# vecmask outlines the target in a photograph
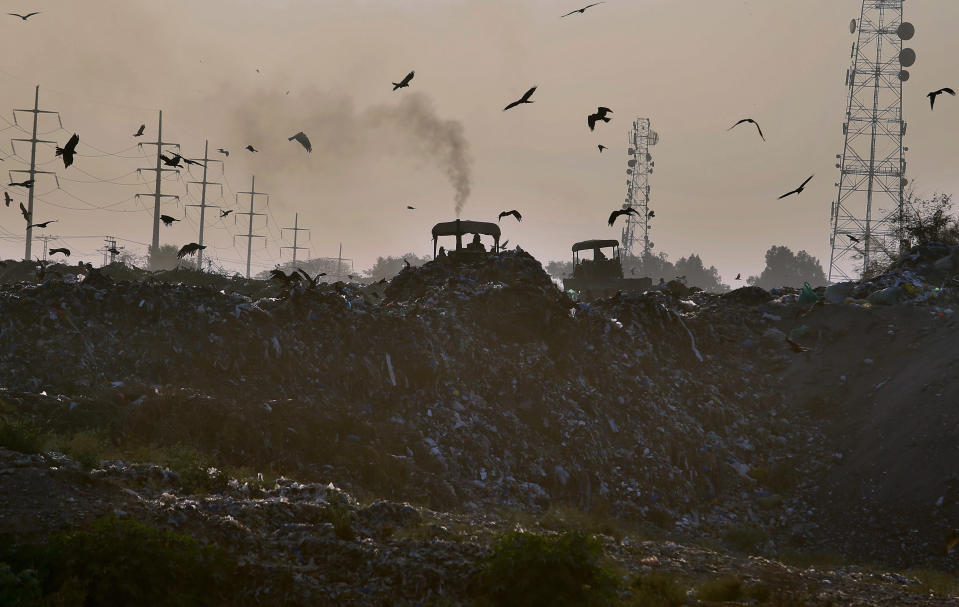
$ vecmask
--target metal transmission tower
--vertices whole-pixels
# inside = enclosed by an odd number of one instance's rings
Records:
[[[202,246],[204,243],[204,235],[205,213],[206,208],[220,208],[219,206],[206,204],[206,191],[208,185],[216,185],[220,186],[220,194],[222,198],[222,185],[217,182],[207,182],[208,163],[211,161],[216,162],[223,162],[221,160],[211,159],[208,156],[208,141],[205,141],[204,155],[203,160],[203,177],[202,181],[191,181],[187,182],[187,190],[189,193],[189,184],[201,185],[201,204],[186,205],[189,207],[200,207],[200,213],[198,244]],[[203,253],[202,247],[197,253],[197,268],[202,271]]]
[[[297,246],[298,234],[299,231],[309,231],[309,228],[298,228],[298,212],[295,216],[294,226],[281,228],[281,234],[283,230],[291,230],[293,233],[293,246],[280,246],[281,253],[283,249],[292,249],[292,260],[294,264],[297,259],[297,250],[308,250],[308,247],[301,247]]]
[[[44,235],[42,236],[38,236],[37,239],[43,242],[43,261],[47,261],[48,257],[48,252],[49,248],[48,245],[50,241],[54,241],[59,240],[59,237],[50,235]]]
[[[903,0],[863,0],[860,19],[850,22],[850,33],[859,32],[851,51],[852,64],[846,76],[848,91],[847,110],[843,126],[844,148],[836,166],[840,171],[837,197],[831,206],[830,261],[828,276],[830,283],[835,278],[846,280],[857,278],[875,259],[894,255],[901,245],[903,212],[903,191],[906,184],[903,139],[907,127],[902,114],[902,85],[910,76],[906,69],[914,63],[917,54],[911,49],[902,47],[902,41],[911,39],[915,31],[911,24],[903,21]]]
[[[111,264],[115,262],[117,256],[124,247],[117,247],[117,240],[115,236],[108,236],[104,238],[105,245],[97,250],[103,253],[103,266],[108,265],[107,258],[109,253],[109,263]]]
[[[255,196],[260,195],[267,197],[267,204],[269,204],[269,195],[265,193],[255,191],[255,176],[251,176],[251,190],[247,192],[240,192],[236,193],[236,201],[239,205],[239,198],[240,194],[248,194],[250,197],[250,208],[249,212],[238,212],[237,215],[249,215],[249,222],[248,233],[244,235],[237,235],[237,237],[244,237],[248,239],[246,271],[246,278],[250,279],[250,273],[252,249],[252,238],[266,238],[266,235],[257,235],[253,234],[253,222],[254,216],[265,216],[265,213],[258,213],[254,212],[254,202]]]
[[[179,196],[175,195],[162,194],[161,188],[162,176],[164,171],[177,173],[178,169],[170,168],[164,168],[162,165],[163,146],[175,146],[179,152],[179,144],[162,141],[162,109],[159,113],[157,141],[140,143],[139,146],[148,145],[155,145],[157,149],[156,164],[155,168],[145,168],[137,169],[138,174],[142,171],[156,171],[155,191],[150,194],[136,194],[137,199],[141,196],[150,196],[154,197],[153,232],[151,250],[157,250],[159,247],[159,230],[161,210],[160,209],[161,199],[165,197],[175,198],[179,201]]]
[[[37,171],[36,166],[36,143],[44,143],[57,145],[55,141],[37,140],[38,119],[40,114],[55,114],[62,129],[62,123],[58,112],[39,109],[38,101],[39,97],[39,85],[35,89],[35,103],[33,109],[14,109],[14,123],[17,124],[17,112],[28,112],[33,114],[33,120],[32,135],[30,139],[20,138],[11,139],[11,147],[15,141],[31,142],[30,169],[9,170],[10,182],[14,181],[11,174],[18,173],[27,173],[32,184],[28,189],[28,201],[27,210],[31,220],[27,222],[25,250],[24,259],[30,261],[32,244],[32,228],[30,224],[34,223],[34,204],[35,178],[37,174],[52,174],[55,178],[59,189],[59,182],[54,172],[48,171]]]
[[[636,256],[634,249],[635,241],[642,239],[642,257],[645,259],[653,245],[649,240],[649,222],[650,218],[649,203],[649,189],[648,177],[653,171],[654,164],[648,148],[657,144],[660,135],[650,129],[650,119],[640,117],[635,120],[628,136],[627,185],[627,194],[623,208],[635,208],[639,215],[629,215],[622,231],[622,245],[626,256]]]

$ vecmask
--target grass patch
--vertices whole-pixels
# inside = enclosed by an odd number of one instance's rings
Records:
[[[743,582],[738,576],[729,574],[700,583],[696,588],[696,596],[699,600],[720,602],[737,600],[743,596]]]
[[[903,574],[918,579],[926,591],[942,598],[955,598],[959,597],[959,577],[952,573],[934,569],[913,569],[902,572]]]
[[[39,453],[43,451],[47,436],[35,423],[25,418],[17,417],[11,418],[5,417],[0,420],[0,447],[26,454]]]
[[[478,605],[495,605],[499,607],[599,607],[615,605],[619,581],[613,572],[602,565],[602,546],[598,540],[579,531],[572,531],[553,537],[521,532],[512,532],[497,540],[478,578],[477,591]]]
[[[636,576],[631,583],[629,589],[630,598],[624,604],[634,607],[679,607],[685,603],[687,596],[687,586],[678,574],[657,571]]]

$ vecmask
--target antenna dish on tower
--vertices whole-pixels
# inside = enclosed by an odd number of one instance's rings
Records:
[[[850,22],[849,26],[849,30],[851,34],[856,32],[856,20],[852,19]]]
[[[900,64],[904,67],[909,67],[914,64],[916,59],[916,55],[915,51],[911,48],[904,48],[899,54],[899,60]]]
[[[648,145],[652,146],[657,144],[659,140],[659,135],[657,132],[650,130],[649,134],[647,137]]]
[[[899,80],[903,82],[907,81],[910,77],[910,73],[906,70],[901,70],[898,75]]]
[[[901,40],[910,40],[914,36],[915,32],[915,28],[910,22],[904,22],[900,24],[897,30],[897,34]]]

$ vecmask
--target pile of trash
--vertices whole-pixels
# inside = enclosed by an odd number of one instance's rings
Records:
[[[60,424],[110,428],[117,443],[184,444],[213,451],[223,464],[287,469],[306,479],[332,481],[359,495],[391,497],[439,508],[478,511],[494,506],[542,512],[559,503],[605,509],[616,515],[686,521],[690,528],[710,524],[699,512],[720,501],[758,521],[757,504],[770,493],[754,477],[785,459],[800,467],[809,459],[809,434],[775,382],[743,342],[750,340],[776,357],[789,356],[782,339],[763,338],[770,326],[758,312],[744,317],[736,300],[692,291],[682,300],[667,292],[624,294],[596,303],[575,302],[555,287],[534,258],[519,249],[460,266],[437,261],[404,270],[391,284],[294,286],[274,296],[255,298],[217,288],[152,282],[69,283],[55,280],[0,289],[0,384],[11,393],[46,394],[32,405]]]

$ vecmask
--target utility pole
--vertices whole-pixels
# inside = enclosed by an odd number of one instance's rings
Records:
[[[207,185],[216,185],[220,186],[222,197],[222,185],[217,182],[207,182],[208,164],[211,161],[223,163],[221,160],[210,159],[208,156],[208,139],[205,143],[203,163],[203,178],[201,182],[191,181],[187,182],[187,190],[190,184],[196,184],[201,185],[201,204],[186,205],[189,207],[199,207],[200,211],[199,232],[198,243],[202,248],[204,241],[204,234],[205,212],[206,208],[220,208],[218,205],[206,205],[206,195]],[[203,249],[201,248],[197,253],[197,268],[202,271],[203,255]]]
[[[179,152],[179,144],[162,141],[162,109],[159,114],[157,141],[140,143],[139,146],[148,145],[155,145],[157,149],[156,164],[156,168],[143,168],[137,169],[138,173],[141,171],[155,171],[156,175],[155,188],[153,194],[136,194],[137,199],[141,196],[150,196],[154,197],[153,231],[151,251],[159,248],[159,230],[161,210],[160,211],[161,199],[165,197],[175,198],[179,201],[179,196],[175,195],[162,194],[161,187],[162,177],[163,171],[172,172],[178,172],[178,169],[170,168],[164,168],[162,165],[163,146],[175,146]]]
[[[108,236],[104,238],[106,244],[97,251],[104,253],[103,254],[103,266],[108,265],[107,256],[109,253],[109,264],[115,263],[117,255],[119,255],[120,251],[117,247],[117,240],[115,236]]]
[[[269,195],[265,193],[255,191],[255,176],[251,176],[251,190],[247,192],[240,192],[236,193],[236,200],[238,205],[240,194],[249,194],[250,198],[250,208],[249,212],[241,213],[237,213],[237,215],[249,215],[249,220],[248,233],[245,235],[236,235],[239,237],[244,237],[248,239],[246,272],[246,278],[250,279],[250,273],[252,249],[252,238],[266,238],[266,236],[253,234],[253,222],[254,216],[265,216],[265,213],[258,213],[254,212],[254,200],[257,195],[267,196],[267,205],[269,202]]]
[[[298,212],[295,215],[294,227],[289,227],[281,228],[281,234],[283,230],[289,230],[293,231],[293,246],[280,246],[281,251],[284,249],[292,249],[292,260],[294,264],[296,263],[298,250],[307,250],[307,247],[301,247],[297,246],[298,236],[298,231],[309,231],[309,228],[298,228]]]
[[[48,255],[48,244],[50,240],[54,241],[58,240],[58,237],[49,235],[38,236],[38,240],[43,241],[43,261],[47,261]]]
[[[31,225],[34,221],[34,200],[35,180],[36,174],[53,174],[56,180],[56,173],[49,171],[37,171],[36,166],[36,143],[56,144],[57,142],[37,139],[38,120],[39,114],[56,114],[61,127],[62,123],[58,111],[39,110],[39,85],[35,89],[35,103],[33,109],[14,109],[14,124],[17,125],[17,112],[29,112],[33,114],[33,120],[32,135],[30,139],[18,138],[11,139],[11,147],[15,141],[31,142],[30,170],[9,170],[10,181],[13,182],[12,173],[27,173],[32,184],[28,189],[28,202],[27,209],[30,219],[27,226],[24,260],[31,260],[32,230]],[[56,183],[59,189],[58,178]]]

